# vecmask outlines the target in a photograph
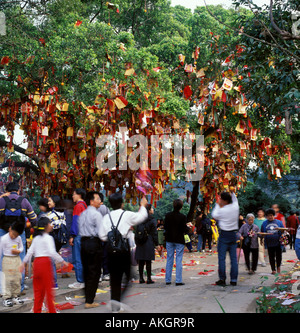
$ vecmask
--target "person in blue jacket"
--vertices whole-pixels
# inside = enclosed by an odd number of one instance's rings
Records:
[[[276,274],[276,267],[277,269],[277,273],[280,273],[280,269],[282,258],[282,253],[280,239],[282,231],[276,228],[284,228],[282,221],[275,219],[275,211],[272,209],[268,209],[265,214],[267,219],[263,222],[261,228],[261,232],[268,234],[264,238],[266,247],[268,251],[270,266],[271,266],[272,274]]]

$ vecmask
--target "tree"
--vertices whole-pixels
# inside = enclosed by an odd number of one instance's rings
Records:
[[[288,216],[292,208],[292,204],[283,194],[279,193],[273,194],[268,191],[268,188],[260,186],[261,185],[249,181],[246,186],[243,195],[240,196],[239,201],[240,212],[245,218],[248,213],[257,214],[257,210],[260,208],[266,209],[271,208],[273,204],[278,204],[280,211],[284,214]]]
[[[283,102],[288,104],[278,103],[275,108],[271,107],[271,98],[278,92],[278,88],[275,84],[266,88],[267,94],[261,94],[262,89],[255,89],[247,83],[256,84],[254,76],[262,80],[266,80],[265,75],[270,75],[270,69],[266,67],[263,75],[260,71],[261,64],[257,61],[254,66],[250,66],[247,60],[252,58],[253,52],[244,45],[244,39],[250,38],[250,43],[254,44],[243,23],[248,22],[247,28],[253,27],[252,21],[253,15],[249,15],[249,12],[241,12],[234,22],[226,21],[225,17],[215,13],[210,6],[206,6],[206,10],[214,20],[229,30],[225,34],[232,36],[225,42],[224,34],[220,35],[212,32],[213,39],[218,40],[219,44],[211,43],[209,49],[211,61],[206,64],[202,62],[199,67],[194,58],[194,68],[192,72],[198,72],[200,77],[202,66],[202,76],[209,79],[210,87],[208,97],[213,96],[212,91],[215,83],[219,83],[224,76],[228,78],[228,74],[231,70],[231,74],[228,79],[234,78],[234,84],[240,92],[238,97],[240,105],[237,110],[231,109],[234,105],[228,98],[229,92],[224,97],[224,103],[215,103],[214,113],[211,113],[212,99],[201,105],[201,118],[204,125],[203,132],[206,137],[211,135],[212,129],[202,117],[208,114],[222,125],[215,124],[217,131],[224,132],[227,142],[218,153],[230,148],[230,140],[232,144],[232,149],[237,142],[232,141],[232,128],[236,128],[249,141],[239,146],[247,161],[239,166],[242,183],[246,184],[246,169],[250,161],[255,163],[254,168],[263,166],[263,170],[268,173],[269,178],[280,178],[282,174],[289,172],[289,165],[291,158],[291,150],[287,147],[292,147],[294,139],[284,133],[284,127],[278,124],[282,119],[282,105],[292,105],[294,112],[298,102],[295,86],[295,80],[285,80],[285,85],[280,87],[282,94],[278,94],[277,103],[284,94]],[[196,98],[197,88],[191,85],[196,82],[194,74],[188,74],[189,80],[185,80],[183,87],[190,87],[192,92],[189,97],[192,103],[199,104]],[[189,215],[192,216],[199,192],[199,185],[196,181],[192,195],[193,201]],[[202,186],[202,191],[208,191],[207,196],[212,203],[212,198],[217,196],[217,191],[213,194],[211,182],[208,189]],[[213,166],[208,163],[210,169],[219,168],[222,163],[213,158]],[[297,124],[297,116],[291,113],[287,123]],[[239,116],[238,127],[235,119],[238,113],[244,113],[245,119]],[[239,154],[235,154],[231,148],[228,155],[233,155],[235,162]],[[291,59],[296,59],[298,50],[294,53],[289,50],[284,51],[295,56]],[[257,103],[265,98],[269,100],[269,104]],[[220,64],[225,65],[229,64],[229,72],[225,66],[221,71]],[[199,88],[201,97],[202,88],[208,88],[207,84]],[[209,180],[218,181],[216,175]],[[254,135],[254,142],[248,137]],[[253,58],[260,59],[257,53]],[[239,142],[241,137],[238,133],[237,138]],[[230,46],[236,47],[235,52]],[[257,37],[252,38],[257,43]],[[215,172],[208,172],[212,176]],[[235,117],[230,116],[232,111]],[[223,114],[226,120],[221,119]],[[207,71],[211,73],[210,79]],[[218,56],[214,58],[214,52]],[[208,203],[205,209],[209,209]],[[298,130],[295,135],[298,137]],[[179,77],[183,77],[180,72]],[[223,109],[224,113],[219,112]],[[239,1],[245,3],[248,1]],[[272,149],[270,145],[272,140]]]
[[[135,190],[135,171],[124,172],[121,181],[118,169],[109,173],[98,170],[96,159],[97,155],[96,138],[100,135],[108,134],[115,135],[119,130],[119,126],[127,126],[129,136],[139,133],[148,137],[153,133],[157,133],[160,121],[171,129],[174,114],[179,117],[186,112],[188,103],[172,91],[172,83],[168,75],[168,70],[159,66],[157,59],[143,48],[137,48],[132,34],[126,32],[114,33],[112,26],[95,20],[90,20],[83,16],[86,12],[86,6],[81,2],[74,0],[74,2],[54,1],[47,6],[47,17],[41,22],[33,22],[22,16],[15,30],[9,21],[20,8],[14,7],[7,11],[8,22],[11,27],[1,46],[6,52],[1,61],[4,73],[1,82],[2,99],[0,124],[6,128],[9,138],[8,149],[14,150],[13,139],[15,124],[19,123],[28,142],[28,147],[24,153],[31,158],[34,166],[39,169],[39,175],[35,179],[43,189],[42,196],[55,192],[64,195],[70,194],[75,187],[100,188],[102,182],[106,191],[114,191],[128,184],[126,200],[142,195]],[[155,173],[152,193],[156,201],[163,190],[162,174]],[[141,127],[141,116],[146,117],[151,125],[146,128]],[[164,171],[165,180],[169,177]]]
[[[281,177],[282,173],[289,172],[290,154],[288,140],[283,140],[286,135],[282,129],[266,119],[262,113],[258,118],[253,107],[254,102],[246,98],[244,87],[240,83],[239,78],[244,75],[249,77],[250,74],[246,66],[239,67],[239,62],[245,50],[240,44],[233,44],[234,50],[228,43],[228,36],[217,35],[211,34],[211,56],[208,64],[202,62],[195,57],[196,49],[194,55],[194,64],[184,63],[178,71],[181,78],[185,78],[181,90],[185,99],[190,101],[191,110],[197,117],[189,117],[189,123],[193,129],[200,124],[200,133],[205,136],[205,153],[204,176],[200,183],[195,181],[189,215],[191,220],[196,207],[199,190],[199,184],[203,199],[201,205],[203,210],[208,211],[220,192],[234,185],[241,191],[247,182],[247,168],[250,162],[258,165],[273,178]]]
[[[256,215],[257,213],[258,208],[260,208],[267,209],[271,207],[274,202],[273,203],[273,198],[255,184],[249,181],[246,186],[243,195],[240,196],[239,199],[240,214],[242,214],[245,218],[247,214],[251,213]]]
[[[16,124],[20,124],[29,146],[23,153],[30,157],[31,170],[38,168],[38,177],[27,174],[25,178],[32,179],[43,188],[42,196],[57,192],[64,196],[70,194],[75,187],[104,189],[107,193],[125,189],[126,201],[134,205],[141,195],[150,193],[150,202],[154,204],[162,199],[164,188],[179,178],[186,180],[186,169],[176,170],[123,170],[119,163],[126,137],[116,149],[117,163],[114,170],[100,170],[98,158],[100,149],[97,144],[97,137],[107,135],[115,136],[125,134],[131,139],[136,133],[144,136],[148,143],[148,153],[152,148],[150,140],[151,135],[174,134],[189,137],[194,143],[196,134],[205,135],[204,174],[202,181],[194,181],[188,220],[192,220],[196,206],[201,199],[201,208],[208,212],[220,192],[234,186],[242,191],[247,181],[247,169],[250,162],[258,166],[272,178],[279,177],[289,170],[291,141],[283,126],[276,124],[279,107],[272,109],[272,119],[267,105],[259,104],[249,90],[248,79],[255,75],[255,69],[245,62],[247,49],[240,33],[239,21],[249,19],[249,11],[224,10],[221,6],[207,7],[211,15],[227,25],[217,24],[202,6],[193,13],[180,7],[171,8],[169,1],[117,1],[113,3],[97,2],[90,0],[56,0],[51,2],[38,1],[36,5],[26,1],[26,6],[11,4],[5,8],[8,25],[8,34],[0,39],[2,52],[0,86],[2,95],[0,126],[5,127],[9,140],[1,143],[11,151],[20,149],[13,144],[13,137]],[[295,94],[287,94],[286,100],[294,100]],[[36,14],[35,20],[28,18],[28,13]],[[171,154],[171,168],[174,164],[174,155]],[[162,152],[158,153],[158,160],[162,160]],[[101,159],[108,160],[109,154]]]
[[[240,35],[240,44],[245,48],[245,52],[238,58],[238,66],[246,66],[251,73],[251,76],[242,76],[240,82],[243,86],[246,95],[249,100],[255,101],[255,110],[258,117],[263,110],[269,121],[273,121],[280,123],[285,120],[286,134],[293,135],[293,128],[298,124],[297,110],[300,98],[299,85],[298,86],[300,59],[299,38],[299,33],[292,31],[295,24],[292,13],[297,10],[297,1],[290,1],[286,2],[270,0],[270,5],[261,7],[248,0],[238,0],[233,2],[237,9],[241,4],[250,9],[253,15],[240,15],[237,21],[239,28],[233,26],[229,26],[224,20],[217,18],[207,5],[206,8],[210,13],[218,22],[222,23]],[[265,94],[260,93],[265,90]]]

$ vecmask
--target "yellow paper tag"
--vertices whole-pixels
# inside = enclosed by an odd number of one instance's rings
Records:
[[[8,146],[7,150],[8,152],[13,153],[14,151],[14,146],[12,145],[10,149]]]
[[[69,137],[73,136],[73,128],[72,127],[68,127],[67,129],[67,133],[66,136]]]
[[[125,72],[125,76],[129,76],[134,74],[135,72],[134,68],[129,68],[131,69],[127,69]]]
[[[69,104],[67,103],[63,103],[62,107],[62,111],[66,111],[64,112],[68,111]]]
[[[50,167],[53,168],[57,169],[57,165],[58,165],[57,159],[51,159],[50,163]]]
[[[47,163],[45,163],[44,166],[45,173],[49,174],[50,172],[50,168],[49,168]]]

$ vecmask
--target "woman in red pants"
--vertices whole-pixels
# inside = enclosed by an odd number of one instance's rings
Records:
[[[54,240],[49,234],[52,230],[51,221],[46,217],[41,217],[36,226],[34,227],[35,231],[33,235],[33,241],[23,261],[22,270],[24,269],[24,264],[30,262],[32,256],[34,256],[33,269],[34,304],[33,313],[41,313],[43,302],[46,294],[48,309],[49,313],[57,313],[54,304],[54,298],[52,290],[53,282],[53,271],[51,259],[53,259],[57,262],[67,265],[67,264],[60,255],[56,252]]]

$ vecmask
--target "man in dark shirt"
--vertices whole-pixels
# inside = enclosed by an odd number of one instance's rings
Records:
[[[185,243],[184,235],[188,232],[188,228],[186,224],[187,220],[186,216],[180,212],[183,205],[182,200],[176,199],[173,203],[174,210],[171,212],[166,214],[164,228],[165,226],[165,235],[167,255],[166,272],[165,280],[167,285],[171,284],[173,263],[174,263],[174,254],[176,249],[176,281],[175,279],[176,286],[185,284],[182,281],[182,262]]]

